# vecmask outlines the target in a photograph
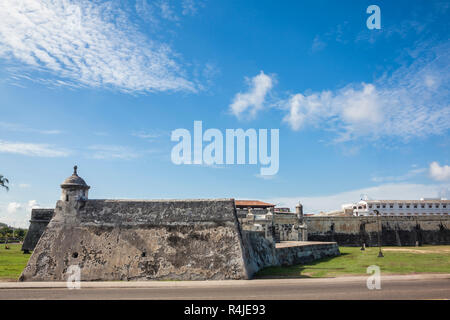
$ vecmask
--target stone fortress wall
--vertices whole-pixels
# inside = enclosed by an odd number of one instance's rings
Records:
[[[339,255],[338,245],[360,246],[364,243],[368,246],[377,246],[378,232],[380,224],[382,245],[407,246],[430,244],[450,244],[450,220],[448,216],[382,216],[378,217],[364,216],[303,216],[302,205],[297,206],[296,213],[275,213],[271,210],[242,213],[238,216],[234,199],[172,200],[88,200],[85,194],[70,189],[70,196],[58,201],[55,209],[33,209],[31,223],[23,249],[34,251],[20,279],[24,281],[67,280],[69,267],[75,265],[80,267],[82,280],[148,280],[152,279],[191,280],[224,279],[250,279],[259,270],[265,267],[306,263],[317,259]]]
[[[238,211],[239,222],[244,230],[253,231],[263,231],[266,238],[272,238],[275,243],[283,241],[308,241],[307,231],[307,227],[304,222],[303,209],[302,205],[300,204],[296,206],[296,213],[286,212],[276,212],[271,208],[264,210],[254,210],[254,209]]]
[[[315,241],[336,241],[339,245],[352,246],[360,246],[364,243],[368,246],[374,246],[378,245],[378,232],[381,223],[381,239],[382,245],[393,246],[413,246],[417,244],[422,245],[450,244],[450,216],[443,215],[439,216],[380,216],[379,219],[375,216],[305,216],[304,220],[308,228],[308,240]]]
[[[250,279],[260,269],[269,266],[286,265],[305,262],[326,257],[340,255],[337,243],[327,243],[321,244],[292,242],[275,244],[273,236],[266,238],[266,233],[242,229],[237,217],[234,199],[172,200],[90,200],[83,198],[70,198],[66,201],[62,200],[58,201],[52,218],[38,242],[20,278],[21,281],[63,281],[67,279],[70,266],[75,265],[80,267],[82,281],[109,280],[143,280],[162,279],[181,280]]]
[[[21,277],[25,281],[41,281],[66,280],[68,267],[75,264],[80,267],[82,280],[135,280],[158,279],[189,279],[194,280],[217,279],[240,279],[249,277],[243,257],[243,246],[235,216],[234,201],[230,199],[218,199],[214,200],[159,200],[145,201],[113,200],[57,201],[55,214],[42,235]]]
[[[53,216],[54,212],[54,209],[32,209],[31,214],[30,226],[24,240],[22,247],[22,251],[27,252],[33,251],[45,229]]]
[[[288,265],[340,254],[336,243],[302,243],[298,241],[276,243],[273,212],[266,214],[265,232],[255,231],[250,222],[244,229],[238,218],[235,199],[151,200],[88,200],[89,185],[78,175],[76,165],[73,174],[61,184],[61,197],[54,210],[34,211],[29,242],[23,249],[31,248],[39,233],[44,229],[19,280],[24,281],[66,281],[74,270],[79,270],[81,281],[114,280],[151,280],[155,279],[192,280],[249,279],[260,269],[269,266]],[[290,235],[297,240],[301,238],[299,214],[294,222]],[[46,227],[43,221],[52,218]]]
[[[239,220],[243,229],[250,231],[264,232],[266,237],[272,237],[276,243],[283,241],[307,241],[307,231],[306,227],[296,214],[292,213],[275,213],[267,215],[267,214],[250,217],[240,218]]]

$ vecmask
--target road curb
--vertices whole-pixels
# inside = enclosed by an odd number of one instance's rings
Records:
[[[272,283],[287,285],[297,285],[303,283],[327,283],[331,285],[347,282],[361,282],[365,283],[368,276],[346,276],[330,278],[291,278],[240,280],[221,280],[199,281],[157,281],[153,280],[145,281],[107,281],[81,282],[81,288],[163,288],[190,287],[194,288],[211,287],[248,286],[254,287],[263,286]],[[67,288],[67,282],[0,282],[0,289],[50,289]],[[382,282],[397,281],[432,280],[440,280],[445,279],[450,280],[450,273],[448,274],[424,274],[402,275],[382,275]]]

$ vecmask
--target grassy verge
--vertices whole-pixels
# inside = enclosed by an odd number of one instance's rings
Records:
[[[4,244],[0,244],[0,281],[17,280],[28,261],[30,254],[23,254],[21,250],[21,244],[8,244],[10,249],[6,250]]]
[[[369,265],[377,265],[380,267],[382,274],[402,274],[425,273],[450,273],[450,246],[423,246],[421,247],[387,247],[383,248],[384,258],[378,258],[378,248],[366,248],[365,252],[356,247],[340,247],[341,256],[332,258],[326,258],[308,264],[285,267],[272,267],[266,268],[258,272],[256,277],[329,277],[351,275],[366,275],[366,270]]]
[[[368,248],[364,251],[354,247],[340,247],[341,256],[319,260],[309,264],[286,267],[270,267],[259,271],[256,277],[329,277],[351,275],[366,275],[366,268],[370,265],[379,265],[383,274],[402,274],[425,273],[450,273],[450,246],[424,246],[422,247],[383,247],[384,258],[378,258],[378,248]],[[30,255],[22,253],[20,244],[9,244],[10,250],[4,250],[4,244],[0,244],[0,281],[17,280],[26,265]]]

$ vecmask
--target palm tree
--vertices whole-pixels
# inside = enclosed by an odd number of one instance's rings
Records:
[[[9,182],[9,180],[2,175],[0,173],[0,187],[4,187],[8,192],[9,188],[6,184],[10,183]]]

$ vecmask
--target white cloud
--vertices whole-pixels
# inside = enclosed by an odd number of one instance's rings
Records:
[[[335,194],[309,197],[298,196],[296,197],[286,197],[270,199],[266,199],[267,202],[274,203],[282,207],[288,207],[294,210],[299,201],[303,204],[305,213],[318,213],[322,211],[326,212],[329,211],[340,210],[342,204],[351,203],[359,201],[362,195],[367,195],[370,199],[387,200],[395,199],[400,200],[417,200],[424,197],[435,197],[442,196],[449,187],[449,185],[429,185],[417,184],[395,183],[383,184],[378,186],[348,191]]]
[[[8,204],[7,211],[9,214],[13,214],[17,212],[18,210],[22,208],[22,205],[20,203],[14,202],[12,202]]]
[[[171,21],[175,21],[179,20],[178,16],[176,15],[172,6],[167,0],[161,0],[158,2],[156,2],[156,4],[159,8],[161,11],[161,15],[163,18]]]
[[[327,45],[326,42],[323,41],[319,35],[316,35],[314,39],[311,47],[311,51],[313,52],[317,52],[323,50],[326,46]]]
[[[321,35],[316,35],[313,40],[311,47],[311,52],[314,53],[322,50],[326,48],[328,43],[332,41],[343,43],[348,43],[348,36],[352,29],[348,21],[344,21],[342,24],[335,25],[331,28],[325,33]]]
[[[65,157],[69,155],[71,151],[60,149],[55,149],[54,147],[47,144],[24,143],[22,142],[11,142],[0,140],[0,153],[8,153],[19,154],[28,156],[49,157]]]
[[[94,132],[95,135],[100,136],[109,136],[109,133],[101,131],[97,132]]]
[[[182,9],[183,7],[182,14],[185,15],[192,15],[196,14],[197,11],[197,7],[194,0],[182,0]]]
[[[37,133],[49,135],[55,135],[63,133],[61,132],[63,131],[51,129],[53,130],[40,130],[32,128],[19,124],[14,123],[0,122],[0,128],[4,130],[16,132],[24,132]]]
[[[413,168],[406,173],[402,175],[396,176],[383,176],[385,177],[373,176],[371,180],[375,182],[395,182],[404,181],[410,179],[427,171],[427,169],[425,168],[416,168],[414,165]]]
[[[382,30],[378,31],[370,30],[364,27],[355,37],[355,42],[366,41],[370,43],[374,43],[378,38],[383,38],[387,39],[392,38],[398,38],[396,37],[404,38],[413,33],[415,37],[427,30],[429,21],[404,20],[397,24],[391,24],[382,26]]]
[[[91,158],[98,159],[117,159],[128,160],[136,158],[140,156],[138,153],[128,148],[123,146],[113,145],[94,145],[87,148],[94,151]]]
[[[450,186],[448,187],[442,187],[438,194],[438,197],[441,198],[446,199],[450,199]]]
[[[244,93],[238,93],[234,98],[233,102],[230,106],[231,111],[235,116],[239,118],[244,112],[248,111],[251,117],[254,117],[258,111],[262,109],[267,93],[272,89],[273,83],[273,79],[262,71],[260,73],[251,79],[246,79],[250,87],[248,92]]]
[[[255,174],[254,176],[257,178],[265,180],[272,180],[277,178],[277,176],[275,175],[267,175]]]
[[[193,83],[187,80],[180,66],[175,60],[175,55],[168,46],[151,40],[142,33],[129,21],[126,11],[121,9],[119,3],[110,1],[101,3],[84,0],[61,0],[47,1],[25,0],[2,0],[0,4],[0,57],[19,62],[19,68],[15,74],[16,79],[29,79],[57,86],[82,86],[115,88],[124,92],[144,92],[174,90],[196,91]],[[25,71],[50,72],[56,79],[41,78],[27,75]],[[169,7],[163,5],[165,14],[169,14]]]
[[[35,200],[30,200],[27,202],[11,202],[7,204],[0,204],[0,222],[5,223],[11,226],[16,227],[28,228],[29,224],[29,221],[31,217],[31,209],[38,208],[42,207]]]
[[[132,135],[143,139],[155,139],[160,137],[164,135],[163,133],[159,132],[150,132],[140,131],[136,131],[132,133]]]
[[[383,76],[372,83],[350,84],[338,90],[329,90],[308,94],[299,93],[292,96],[281,104],[288,112],[283,120],[294,130],[299,130],[308,126],[312,126],[337,131],[338,135],[336,141],[345,141],[364,136],[374,138],[389,136],[399,137],[406,140],[415,137],[422,137],[445,133],[450,127],[450,107],[449,103],[450,71],[450,41],[431,48],[419,48],[414,62],[408,66],[403,66],[395,71],[389,76]]]
[[[429,171],[431,178],[438,181],[445,181],[450,180],[450,166],[446,165],[440,166],[438,162],[435,161],[430,164]]]
[[[37,201],[38,200],[29,200],[28,203],[28,209],[31,209],[40,208],[40,206]]]
[[[21,188],[30,188],[31,186],[31,185],[26,183],[22,183],[18,185],[20,189]]]

